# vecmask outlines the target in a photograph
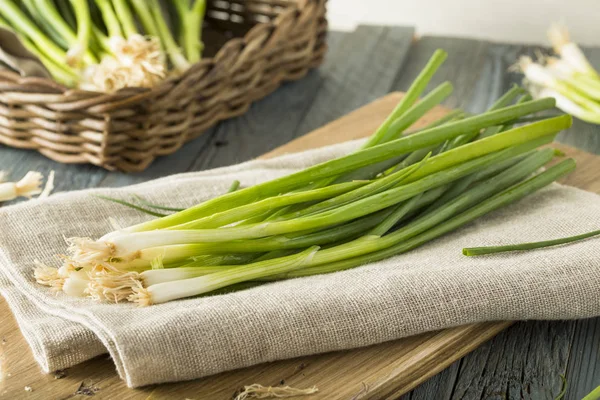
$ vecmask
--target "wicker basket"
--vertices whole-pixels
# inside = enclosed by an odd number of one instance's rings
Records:
[[[310,69],[320,64],[326,50],[326,36],[325,0],[209,0],[203,37],[206,44],[205,59],[194,65],[182,76],[168,80],[153,89],[129,88],[110,94],[69,89],[47,79],[22,77],[6,70],[0,72],[0,143],[18,148],[35,149],[51,159],[65,163],[91,163],[111,170],[116,169],[128,172],[144,170],[157,156],[170,154],[217,122],[244,113],[252,102],[272,92],[284,81],[301,78]]]

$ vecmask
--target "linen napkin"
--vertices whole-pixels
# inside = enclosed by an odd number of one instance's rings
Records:
[[[482,321],[503,320],[584,318],[600,315],[597,293],[600,289],[600,249],[598,238],[536,251],[470,258],[461,255],[462,247],[515,243],[567,236],[597,229],[600,222],[600,196],[577,189],[554,185],[404,255],[343,272],[277,282],[229,294],[183,300],[142,308],[129,304],[100,304],[84,298],[71,298],[36,284],[32,276],[35,259],[53,265],[54,255],[66,252],[64,237],[85,236],[96,238],[111,230],[109,216],[126,226],[149,218],[136,211],[93,197],[94,192],[121,198],[132,192],[158,203],[185,207],[225,192],[235,178],[247,187],[350,152],[362,142],[356,141],[263,161],[255,161],[209,171],[176,175],[121,189],[99,189],[62,193],[0,209],[0,291],[5,296],[39,364],[45,372],[68,367],[108,351],[122,377],[130,387],[197,378],[228,370],[285,358],[364,346],[433,330]]]

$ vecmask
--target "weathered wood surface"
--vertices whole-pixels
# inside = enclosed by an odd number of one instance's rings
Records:
[[[597,342],[600,329],[600,318],[586,321],[546,322],[521,322],[514,325],[428,382],[402,398],[405,399],[554,399],[562,387],[561,374],[567,374],[568,386],[565,400],[579,400],[600,384],[600,347]],[[482,111],[514,83],[520,83],[521,77],[517,74],[506,72],[520,54],[534,55],[534,47],[455,38],[423,37],[412,46],[408,59],[392,89],[405,90],[410,83],[411,78],[436,48],[444,48],[449,54],[448,60],[436,75],[434,83],[450,80],[455,85],[455,92],[445,104],[450,107],[476,112]],[[572,128],[559,135],[559,141],[600,155],[600,127],[576,120]],[[600,65],[600,48],[584,49],[594,65]],[[600,169],[591,170],[588,179],[596,182],[600,181]]]
[[[511,325],[511,322],[493,322],[466,326],[425,334],[361,349],[320,355],[267,364],[225,373],[204,379],[129,391],[116,375],[108,357],[101,357],[69,370],[61,380],[55,380],[53,376],[41,376],[30,357],[22,357],[22,342],[10,317],[0,329],[6,340],[5,357],[11,376],[6,376],[7,396],[23,395],[21,387],[30,386],[36,391],[28,394],[29,398],[67,398],[81,389],[82,382],[87,390],[98,390],[96,396],[100,398],[143,399],[149,397],[156,399],[187,398],[227,399],[235,389],[252,382],[276,385],[282,381],[298,387],[317,385],[321,392],[313,399],[368,399],[395,398],[415,387]],[[266,157],[322,146],[369,135],[399,100],[399,94],[391,94],[311,133],[290,142],[267,154]],[[569,148],[563,147],[579,160],[581,169],[565,182],[600,192],[600,182],[586,179],[589,171],[600,166],[600,157]],[[437,108],[420,121],[419,125],[429,122],[447,111]],[[451,388],[438,385],[424,393],[427,399],[432,393]],[[483,366],[476,363],[470,368],[478,372]],[[425,387],[432,387],[430,382]]]
[[[333,32],[330,37],[331,50],[324,66],[300,81],[288,84],[256,105],[244,116],[221,124],[173,155],[158,160],[145,172],[132,175],[111,173],[88,166],[65,166],[50,161],[36,153],[0,147],[0,169],[9,169],[18,177],[31,168],[42,171],[55,169],[58,177],[57,190],[70,190],[88,187],[124,185],[178,172],[218,167],[253,158],[308,132],[392,90],[405,89],[435,48],[442,47],[450,52],[449,59],[438,75],[436,81],[451,80],[457,89],[445,105],[475,112],[484,109],[518,77],[505,71],[519,53],[533,51],[529,47],[495,44],[471,40],[425,37],[413,42],[413,30],[404,28],[360,27],[354,32],[345,34]],[[460,361],[455,363],[405,396],[412,399],[481,398],[553,398],[560,391],[561,381],[559,375],[566,372],[569,383],[566,399],[579,399],[600,383],[600,368],[595,367],[600,356],[598,347],[598,320],[565,322],[535,322],[517,323]],[[74,398],[81,383],[101,388],[95,398],[146,398],[152,393],[151,398],[201,398],[198,387],[191,383],[168,385],[136,391],[123,391],[122,384],[116,380],[111,360],[102,358],[69,370],[65,379],[54,381],[54,376],[42,376],[33,360],[4,303],[0,307],[0,335],[5,341],[1,347],[3,378],[0,382],[0,398]],[[311,362],[300,368],[303,361],[292,360],[281,363],[280,375],[289,384],[316,384],[320,387],[330,387],[340,372],[334,361],[344,357],[344,351],[310,358]],[[371,348],[356,350],[361,365],[353,369],[357,373],[377,372],[379,357],[386,358],[391,372],[406,357],[405,350],[411,346],[407,343],[397,347],[385,347],[365,358]],[[561,140],[600,155],[600,128],[577,122],[572,130],[561,135]],[[260,381],[270,366],[254,368],[246,377],[243,370],[225,374],[232,385],[221,392],[229,399],[238,385]],[[382,386],[393,399],[401,389],[401,382],[390,380],[387,387]],[[586,185],[598,184],[600,168],[589,169]],[[369,393],[359,381],[353,381],[352,396]],[[588,53],[595,64],[600,65],[600,50],[596,49]],[[51,384],[58,389],[50,393],[35,389]],[[406,339],[417,345],[430,336]],[[188,388],[184,392],[170,391],[178,385]],[[35,390],[30,393],[23,390],[27,384]]]

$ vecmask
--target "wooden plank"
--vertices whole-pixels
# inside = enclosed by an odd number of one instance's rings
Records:
[[[31,386],[34,391],[26,394],[28,399],[72,398],[82,384],[98,389],[95,399],[161,399],[184,398],[207,399],[230,399],[238,388],[253,383],[276,385],[282,382],[297,387],[317,386],[320,390],[319,394],[305,399],[394,399],[443,369],[511,324],[507,322],[484,323],[433,332],[359,349],[305,357],[260,365],[193,381],[162,385],[134,390],[127,389],[117,376],[110,360],[100,357],[68,370],[62,379],[40,374],[29,353],[23,354],[24,343],[19,333],[15,331],[12,316],[0,314],[0,336],[7,341],[1,347],[5,376],[0,383],[0,392],[9,398],[17,398],[23,395],[25,386]],[[295,140],[265,156],[271,156],[339,142],[348,137],[363,137],[369,134],[393,107],[401,95],[392,94],[339,120],[310,134]],[[481,364],[480,358],[471,359],[464,364],[457,386],[437,385],[435,381],[425,384],[434,393],[445,393],[449,397],[466,398],[476,395],[489,394],[494,398],[495,393],[479,389],[490,385],[472,385],[461,377],[471,376],[464,371],[471,370],[488,381],[490,376],[485,370],[497,364],[499,359],[492,357]],[[566,151],[579,159],[581,168],[566,181],[587,189],[595,188],[600,193],[599,182],[588,177],[600,168],[600,158],[563,146]],[[519,343],[526,338],[522,335],[513,337],[509,347],[517,349],[513,354],[518,363],[530,359],[531,349],[525,350]],[[512,373],[510,368],[497,369],[500,379],[490,375],[498,384],[504,382],[504,375]],[[555,357],[543,362],[552,363],[564,357],[560,346],[554,346]],[[420,122],[422,124],[444,113],[444,109],[438,108]],[[536,378],[535,369],[528,365],[526,378],[533,382]],[[554,338],[559,332],[550,329],[545,335]],[[442,398],[438,397],[423,397],[423,392],[416,391],[415,398]],[[562,343],[565,338],[557,337],[554,344]],[[483,348],[489,356],[492,352],[488,346]],[[511,377],[520,386],[520,377]]]
[[[570,340],[574,335],[576,323],[540,322],[518,323],[490,342],[489,347],[483,346],[452,366],[451,371],[458,371],[455,381],[444,375],[435,376],[429,384],[418,388],[405,398],[482,399],[506,396],[510,398],[551,398],[559,392],[562,383],[559,375],[566,372],[572,345]],[[420,67],[435,49],[443,47],[449,54],[448,59],[435,76],[430,87],[448,80],[455,85],[455,93],[444,103],[447,107],[460,108],[472,112],[482,112],[514,83],[521,83],[522,75],[508,72],[509,68],[521,54],[533,55],[536,47],[463,39],[428,36],[421,38],[411,49],[409,58],[394,85],[395,90],[405,90],[419,71]],[[557,140],[600,155],[600,127],[576,120],[572,128],[560,134]],[[600,172],[580,178],[587,180],[588,190],[598,191]],[[595,65],[600,65],[600,48],[583,49]],[[543,333],[550,331],[562,339],[557,342]],[[573,368],[585,375],[589,367]],[[580,340],[591,340],[593,336],[577,335]],[[596,347],[590,342],[583,347],[591,351]],[[585,168],[580,160],[579,170]],[[546,359],[552,360],[552,363],[544,363]],[[576,372],[569,372],[569,379]],[[600,379],[596,379],[596,385],[600,385]],[[438,393],[447,393],[442,398]]]
[[[476,350],[477,356],[472,353],[462,361],[457,381],[454,383],[453,398],[502,399],[554,399],[562,389],[561,373],[554,372],[555,364],[564,367],[569,353],[568,345],[573,329],[564,329],[570,322],[552,322],[540,321],[535,323],[517,323],[510,328]]]
[[[579,400],[600,385],[600,364],[598,361],[600,358],[600,318],[595,318],[577,321],[575,325],[575,329],[569,361],[567,373],[568,385],[565,400]]]

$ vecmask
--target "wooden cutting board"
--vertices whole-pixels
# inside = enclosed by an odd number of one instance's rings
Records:
[[[94,393],[94,399],[186,399],[231,400],[239,388],[255,383],[274,386],[282,384],[300,388],[316,386],[320,391],[315,395],[301,398],[306,400],[395,399],[439,372],[509,326],[513,322],[492,322],[463,326],[406,338],[363,348],[304,357],[259,365],[192,381],[160,385],[133,390],[127,388],[117,375],[109,356],[102,356],[72,368],[58,375],[41,373],[4,300],[0,304],[0,398],[52,399],[83,398],[76,395]],[[364,137],[372,133],[400,99],[402,93],[392,93],[284,146],[264,155],[270,157]],[[578,162],[578,170],[562,182],[600,194],[600,181],[595,177],[600,169],[600,157],[562,145],[555,144]],[[444,114],[448,110],[438,107],[416,124],[422,125]],[[32,391],[26,391],[24,387],[30,387]]]

